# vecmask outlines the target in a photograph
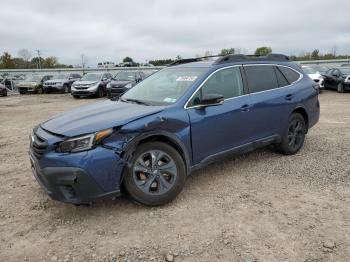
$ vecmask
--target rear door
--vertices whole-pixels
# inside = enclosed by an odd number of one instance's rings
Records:
[[[295,102],[295,94],[296,90],[290,84],[300,78],[300,75],[290,69],[283,66],[278,67],[274,65],[245,65],[244,69],[252,102],[252,116],[254,119],[254,130],[253,139],[256,140],[263,139],[271,137],[272,138],[282,132],[288,120],[289,113]],[[287,78],[287,73],[290,79],[289,81]],[[285,70],[285,74],[281,72]]]
[[[243,83],[241,75],[241,71],[239,66],[220,69],[212,74],[202,85],[193,96],[186,107],[190,118],[191,128],[191,134],[193,157],[194,165],[208,157],[234,148],[250,142],[250,133],[252,126],[252,122],[250,108],[251,104],[250,97],[246,92]],[[225,100],[223,104],[214,106],[202,107],[196,106],[201,97],[209,94],[219,94],[224,96]]]

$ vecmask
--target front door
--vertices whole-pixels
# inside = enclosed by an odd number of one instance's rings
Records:
[[[239,66],[235,66],[218,70],[206,80],[192,98],[187,106],[187,110],[190,118],[191,128],[192,151],[193,155],[193,163],[196,164],[208,157],[227,151],[250,142],[250,138],[252,127],[252,122],[250,109],[251,105],[250,97],[246,92],[243,85],[241,74],[241,70]],[[199,106],[201,97],[210,94],[219,94],[224,96],[225,100],[223,104],[219,105],[203,107]]]

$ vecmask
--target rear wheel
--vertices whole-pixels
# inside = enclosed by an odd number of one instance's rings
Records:
[[[172,147],[164,143],[158,142],[150,142],[139,146],[131,159],[131,165],[129,165],[126,171],[124,182],[125,187],[130,196],[135,200],[143,204],[153,206],[162,205],[171,201],[181,192],[186,180],[186,171],[184,161],[178,152]]]
[[[41,87],[40,86],[37,90],[38,95],[39,94],[43,94],[44,92],[43,93],[43,88]]]
[[[293,113],[290,118],[289,121],[287,130],[285,134],[282,138],[282,139],[281,143],[276,146],[277,150],[281,153],[287,155],[291,155],[296,153],[300,150],[304,143],[306,131],[306,128],[305,121],[302,115],[298,113]]]
[[[343,83],[339,83],[337,86],[337,90],[339,93],[343,93],[344,91]]]
[[[26,91],[19,91],[19,92],[21,95],[26,94]]]

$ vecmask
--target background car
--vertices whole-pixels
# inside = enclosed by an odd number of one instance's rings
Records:
[[[344,67],[340,68],[333,68],[328,70],[323,76],[324,76],[325,84],[325,89],[331,89],[336,90],[340,93],[344,92],[346,90],[350,90],[350,67],[346,68],[347,67]]]
[[[71,88],[71,85],[76,81],[80,79],[81,79],[81,75],[76,73],[61,73],[56,76],[50,80],[44,82],[43,88],[45,93],[49,93],[53,91],[59,91],[65,93],[69,93]]]
[[[3,96],[7,96],[7,89],[5,85],[1,83],[0,84],[0,95]]]
[[[142,81],[147,76],[141,71],[120,71],[113,77],[111,82],[107,85],[107,95],[108,97],[119,96],[123,94],[126,91],[134,86],[138,83]]]
[[[23,81],[26,77],[26,75],[21,73],[6,73],[2,75],[2,82],[8,89],[15,90],[16,88],[16,84],[21,81]]]
[[[115,67],[115,63],[114,62],[106,61],[102,61],[104,62],[99,62],[97,65],[98,68],[111,68]]]
[[[33,93],[43,93],[43,84],[44,82],[53,78],[53,75],[47,75],[31,74],[33,75],[28,75],[25,80],[21,81],[16,84],[16,88],[17,88],[20,94]]]
[[[320,93],[323,88],[324,90],[324,79],[322,75],[313,68],[309,66],[302,66],[302,70],[303,69],[305,73],[307,73],[310,78],[316,83],[319,90],[318,90]]]
[[[107,84],[111,81],[112,77],[113,76],[109,73],[104,73],[100,72],[102,73],[88,73],[84,75],[81,79],[73,83],[71,89],[71,93],[74,98],[78,98],[81,96],[94,96],[101,97],[105,95],[106,93],[106,88]]]
[[[309,65],[307,66],[313,69],[318,73],[322,75],[323,74],[330,69],[330,67],[323,65]]]

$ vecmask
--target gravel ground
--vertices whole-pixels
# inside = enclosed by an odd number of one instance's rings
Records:
[[[90,207],[78,207],[57,202],[49,199],[32,176],[27,153],[30,132],[33,126],[60,112],[85,104],[95,102],[96,98],[75,100],[69,95],[33,95],[0,97],[0,261],[240,261],[349,261],[350,253],[350,93],[325,92],[320,95],[321,115],[320,122],[309,132],[303,149],[295,156],[282,156],[267,149],[258,150],[235,158],[231,158],[198,171],[189,178],[183,191],[175,201],[163,207],[151,208],[138,205],[124,197],[98,203]]]

